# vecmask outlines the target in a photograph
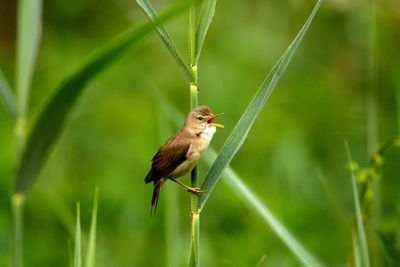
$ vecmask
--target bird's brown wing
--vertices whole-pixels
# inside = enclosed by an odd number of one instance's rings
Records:
[[[152,160],[152,167],[145,179],[146,183],[159,180],[160,178],[168,176],[171,172],[175,170],[180,164],[186,160],[186,155],[190,147],[190,142],[182,142],[181,139],[179,143],[175,142],[175,138],[172,138],[159,148],[159,149],[154,156]]]

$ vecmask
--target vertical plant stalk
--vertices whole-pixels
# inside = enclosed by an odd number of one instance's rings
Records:
[[[37,53],[39,46],[41,34],[41,24],[42,0],[18,0],[17,46],[16,67],[16,82],[17,100],[18,117],[15,124],[15,136],[17,151],[17,161],[19,161],[24,148],[26,133],[26,123],[28,112],[28,106],[30,89]],[[25,194],[13,191],[11,203],[13,215],[13,236],[12,267],[22,267],[23,263],[23,221]]]
[[[81,203],[77,202],[76,209],[76,220],[75,239],[74,258],[74,267],[82,267],[82,257],[81,250],[82,252],[81,237],[81,233],[80,214],[80,204]]]
[[[196,15],[195,4],[193,0],[189,0],[190,5],[189,10],[189,44],[190,56],[191,60],[190,69],[194,77],[194,81],[190,82],[189,86],[190,92],[190,106],[191,110],[198,106],[198,87],[197,80],[198,82],[197,71],[197,65],[195,60],[196,46],[195,32],[196,30]],[[199,223],[200,215],[198,211],[198,196],[193,194],[191,196],[191,225],[190,258],[189,262],[191,267],[199,267]],[[198,170],[197,164],[191,172],[191,187],[195,188],[199,187]]]
[[[26,122],[31,83],[37,53],[39,46],[41,34],[41,20],[42,0],[18,0],[18,17],[17,40],[16,76],[16,81],[17,101],[19,112],[19,117],[16,126],[16,130],[18,149],[21,151],[25,141],[26,131]]]
[[[23,194],[14,194],[12,197],[12,201],[13,223],[13,248],[12,267],[23,267],[23,255],[22,257],[23,251],[23,214],[25,198]]]
[[[189,266],[194,267],[194,266],[198,267],[199,265],[199,247],[200,243],[199,241],[200,235],[199,230],[200,216],[200,212],[197,211],[195,212],[192,211],[191,218],[191,240],[190,255],[190,259]]]
[[[349,147],[347,141],[345,141],[345,147],[349,163],[351,175],[351,179],[355,209],[355,217],[354,232],[354,236],[357,232],[357,241],[359,242],[359,246],[361,258],[362,266],[368,267],[370,266],[368,250],[366,235],[363,223],[362,214],[359,198],[357,186],[352,157],[351,156]]]

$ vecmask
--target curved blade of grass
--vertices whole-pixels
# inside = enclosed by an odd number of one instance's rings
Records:
[[[361,259],[360,250],[356,234],[352,233],[353,248],[354,260],[354,266],[357,267],[362,267],[361,263]]]
[[[208,191],[200,195],[198,208],[201,210],[209,197],[224,170],[228,165],[243,143],[255,120],[261,111],[277,83],[285,71],[289,63],[312,21],[322,1],[323,0],[319,0],[305,24],[296,37],[272,69],[268,75],[239,121],[231,133],[214,163],[208,172],[204,181],[200,189]]]
[[[76,224],[75,236],[74,255],[74,267],[81,267],[82,265],[81,246],[82,243],[81,238],[81,233],[80,214],[80,204],[78,201],[77,205]]]
[[[157,24],[159,25],[155,25],[156,30],[160,37],[163,42],[174,59],[186,78],[189,82],[193,82],[194,78],[192,73],[183,61],[175,45],[170,36],[166,30],[161,24]],[[136,0],[136,1],[142,9],[151,22],[155,23],[157,20],[157,16],[156,12],[153,8],[148,0]]]
[[[17,41],[17,53],[16,76],[16,84],[17,98],[21,117],[25,117],[28,107],[28,102],[31,82],[37,53],[39,46],[41,34],[41,24],[42,0],[18,0],[18,18]]]
[[[18,114],[14,95],[4,75],[0,68],[0,97],[6,110],[13,120],[15,122],[17,119]]]
[[[353,167],[352,166],[353,161],[352,160],[349,148],[347,141],[345,141],[345,147],[350,167],[351,176],[353,192],[354,201],[356,213],[357,230],[358,236],[359,245],[361,257],[362,266],[370,267],[369,259],[368,248],[367,243],[366,236],[362,219],[361,209],[357,190],[356,180]]]
[[[257,196],[249,189],[238,175],[228,166],[223,173],[229,179],[222,179],[234,193],[238,195],[241,200],[257,215],[261,218],[266,225],[270,227],[277,235],[288,247],[301,262],[308,266],[325,266],[314,256],[307,250],[301,244],[284,226],[270,210],[266,204],[261,202]],[[167,117],[178,127],[180,127],[185,119],[183,115],[160,90],[159,91],[151,79],[147,79],[150,88],[158,104],[162,109]],[[205,159],[206,163],[211,166],[217,157],[217,153],[212,148],[208,148],[201,159]]]
[[[319,266],[325,266],[320,261],[303,247],[299,241],[295,239],[295,238],[268,208],[265,203],[262,203],[255,193],[251,191],[248,187],[232,169],[228,167],[224,172],[227,179],[222,179],[225,183],[243,202],[246,205],[252,210],[269,226],[294,254],[299,260],[302,263],[306,266],[314,267]],[[205,154],[204,158],[207,164],[211,165],[217,157],[216,152],[212,149],[209,148]]]
[[[59,134],[60,134],[67,117],[87,83],[118,58],[132,45],[136,43],[152,31],[153,27],[152,23],[147,23],[140,27],[130,29],[110,41],[99,49],[72,75],[64,81],[56,92],[47,103],[36,122],[28,138],[27,143],[18,166],[16,179],[14,187],[15,192],[25,193],[28,189],[39,172]],[[177,5],[166,12],[159,17],[158,23],[164,22],[186,9],[188,5],[184,3]]]
[[[204,0],[201,9],[199,17],[199,21],[196,29],[195,38],[196,41],[195,46],[195,61],[197,64],[203,46],[205,37],[210,25],[215,12],[216,0]]]
[[[92,211],[92,215],[90,232],[89,237],[88,248],[87,252],[86,257],[85,267],[94,267],[95,265],[95,259],[96,239],[97,218],[98,203],[99,193],[99,189],[97,186],[95,189],[93,206]]]

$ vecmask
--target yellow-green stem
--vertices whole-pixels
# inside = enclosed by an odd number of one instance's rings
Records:
[[[12,267],[23,267],[23,212],[25,197],[21,194],[15,194],[12,196],[12,200],[13,224],[13,250]]]
[[[190,91],[190,106],[191,110],[198,106],[198,92],[197,65],[195,61],[196,48],[195,31],[196,24],[195,21],[195,6],[193,0],[189,0],[190,5],[189,16],[189,46],[191,62],[190,68],[194,78],[194,81],[190,83],[189,87]],[[192,193],[191,200],[191,233],[190,262],[190,266],[199,266],[199,214],[197,210],[198,202],[198,196],[193,194]],[[198,168],[199,167],[195,166],[191,173],[191,187],[199,187],[198,172]]]
[[[191,63],[192,66],[195,65],[195,59],[196,49],[195,44],[196,46],[195,35],[195,10],[195,5],[193,0],[189,0],[190,5],[189,16],[189,44]]]
[[[200,213],[198,212],[192,212],[191,215],[191,239],[190,258],[190,262],[189,266],[192,267],[196,267],[200,266],[199,251],[199,236],[200,238],[199,229]]]
[[[198,247],[199,241],[199,224],[198,201],[198,196],[193,194],[192,193],[191,200],[191,240],[190,247],[191,245],[190,252],[190,266],[199,266],[199,245]],[[197,66],[191,66],[191,70],[195,77],[195,81],[190,83],[190,104],[192,109],[198,106],[198,100],[197,77]],[[198,169],[197,164],[191,172],[191,187],[199,187],[198,173]]]
[[[12,267],[23,267],[23,238],[24,208],[25,196],[20,193],[14,193],[11,200],[12,214],[13,215],[12,220],[13,233],[12,240]],[[26,132],[26,119],[21,116],[17,120],[15,126],[14,131],[16,143],[16,148],[17,152],[16,157],[16,161],[19,162],[22,154],[25,142]]]
[[[21,156],[23,149],[25,141],[26,135],[26,120],[24,117],[20,116],[16,121],[14,132],[16,140],[17,158],[17,162],[18,162]]]
[[[191,82],[190,85],[190,100],[191,110],[197,107],[198,105],[198,100],[197,96],[198,92],[197,85],[195,82]]]

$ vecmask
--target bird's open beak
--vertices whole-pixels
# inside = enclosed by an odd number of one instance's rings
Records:
[[[213,119],[223,114],[224,113],[221,113],[214,115],[209,118],[208,117],[207,123],[211,126],[224,128],[224,126],[220,124],[214,123],[212,121]]]

